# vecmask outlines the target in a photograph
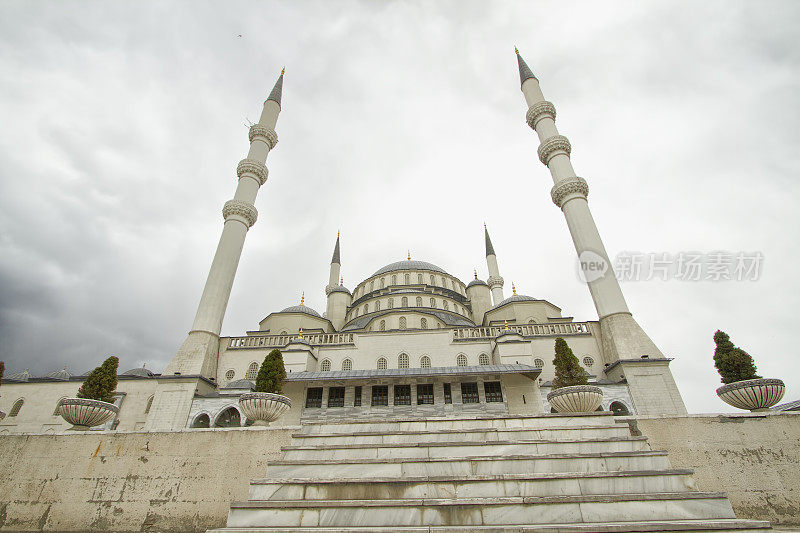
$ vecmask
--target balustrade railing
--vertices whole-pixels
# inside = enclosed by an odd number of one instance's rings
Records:
[[[524,337],[539,336],[568,335],[575,335],[590,334],[589,322],[570,322],[568,323],[556,323],[513,325],[509,325],[508,329]],[[487,326],[489,327],[459,328],[453,330],[453,336],[454,340],[464,340],[494,338],[505,331],[505,326]]]
[[[231,337],[229,341],[229,349],[240,349],[270,347],[281,347],[286,345],[293,339],[299,336],[295,335],[265,335],[237,337]],[[303,340],[313,345],[331,345],[354,344],[354,334],[350,333],[325,333],[321,334],[303,334]]]

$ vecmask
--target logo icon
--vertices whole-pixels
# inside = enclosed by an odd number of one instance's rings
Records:
[[[577,273],[579,279],[585,283],[590,283],[602,278],[609,269],[609,264],[602,256],[592,251],[587,250],[581,253],[578,258]]]

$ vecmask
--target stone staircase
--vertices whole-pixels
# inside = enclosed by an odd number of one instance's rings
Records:
[[[248,501],[231,503],[227,527],[213,532],[427,532],[489,531],[494,532],[653,532],[657,531],[765,533],[770,523],[736,519],[725,493],[697,491],[690,469],[672,469],[666,452],[651,450],[645,437],[631,436],[628,426],[616,423],[610,412],[582,415],[554,415],[448,419],[368,421],[305,424],[284,451],[284,459],[269,464],[266,478],[251,481]]]

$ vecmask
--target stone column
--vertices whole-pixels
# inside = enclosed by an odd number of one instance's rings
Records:
[[[586,180],[578,176],[571,165],[571,146],[569,140],[558,132],[555,124],[556,112],[554,105],[544,99],[539,82],[517,51],[522,93],[528,106],[526,122],[537,133],[540,143],[538,150],[538,158],[550,171],[554,184],[551,190],[551,199],[563,212],[600,321],[603,351],[606,362],[642,360],[665,361],[664,356],[635,320],[629,310],[588,205],[587,197],[589,189]],[[674,387],[674,381],[667,368],[668,376],[663,376],[665,390]],[[677,408],[665,407],[665,412],[686,412],[681,400]],[[631,380],[633,376],[619,375],[623,378]],[[586,269],[599,264],[599,269]],[[660,389],[662,384],[652,383]],[[643,405],[649,402],[639,399]]]

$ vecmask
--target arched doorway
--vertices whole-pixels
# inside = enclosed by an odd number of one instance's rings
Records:
[[[210,428],[210,418],[208,414],[202,413],[194,419],[192,423],[191,428]]]
[[[234,407],[228,407],[218,415],[214,423],[214,427],[241,427],[241,416],[238,410]]]
[[[609,410],[613,412],[615,416],[628,416],[631,414],[627,406],[623,402],[615,401],[610,404]]]

